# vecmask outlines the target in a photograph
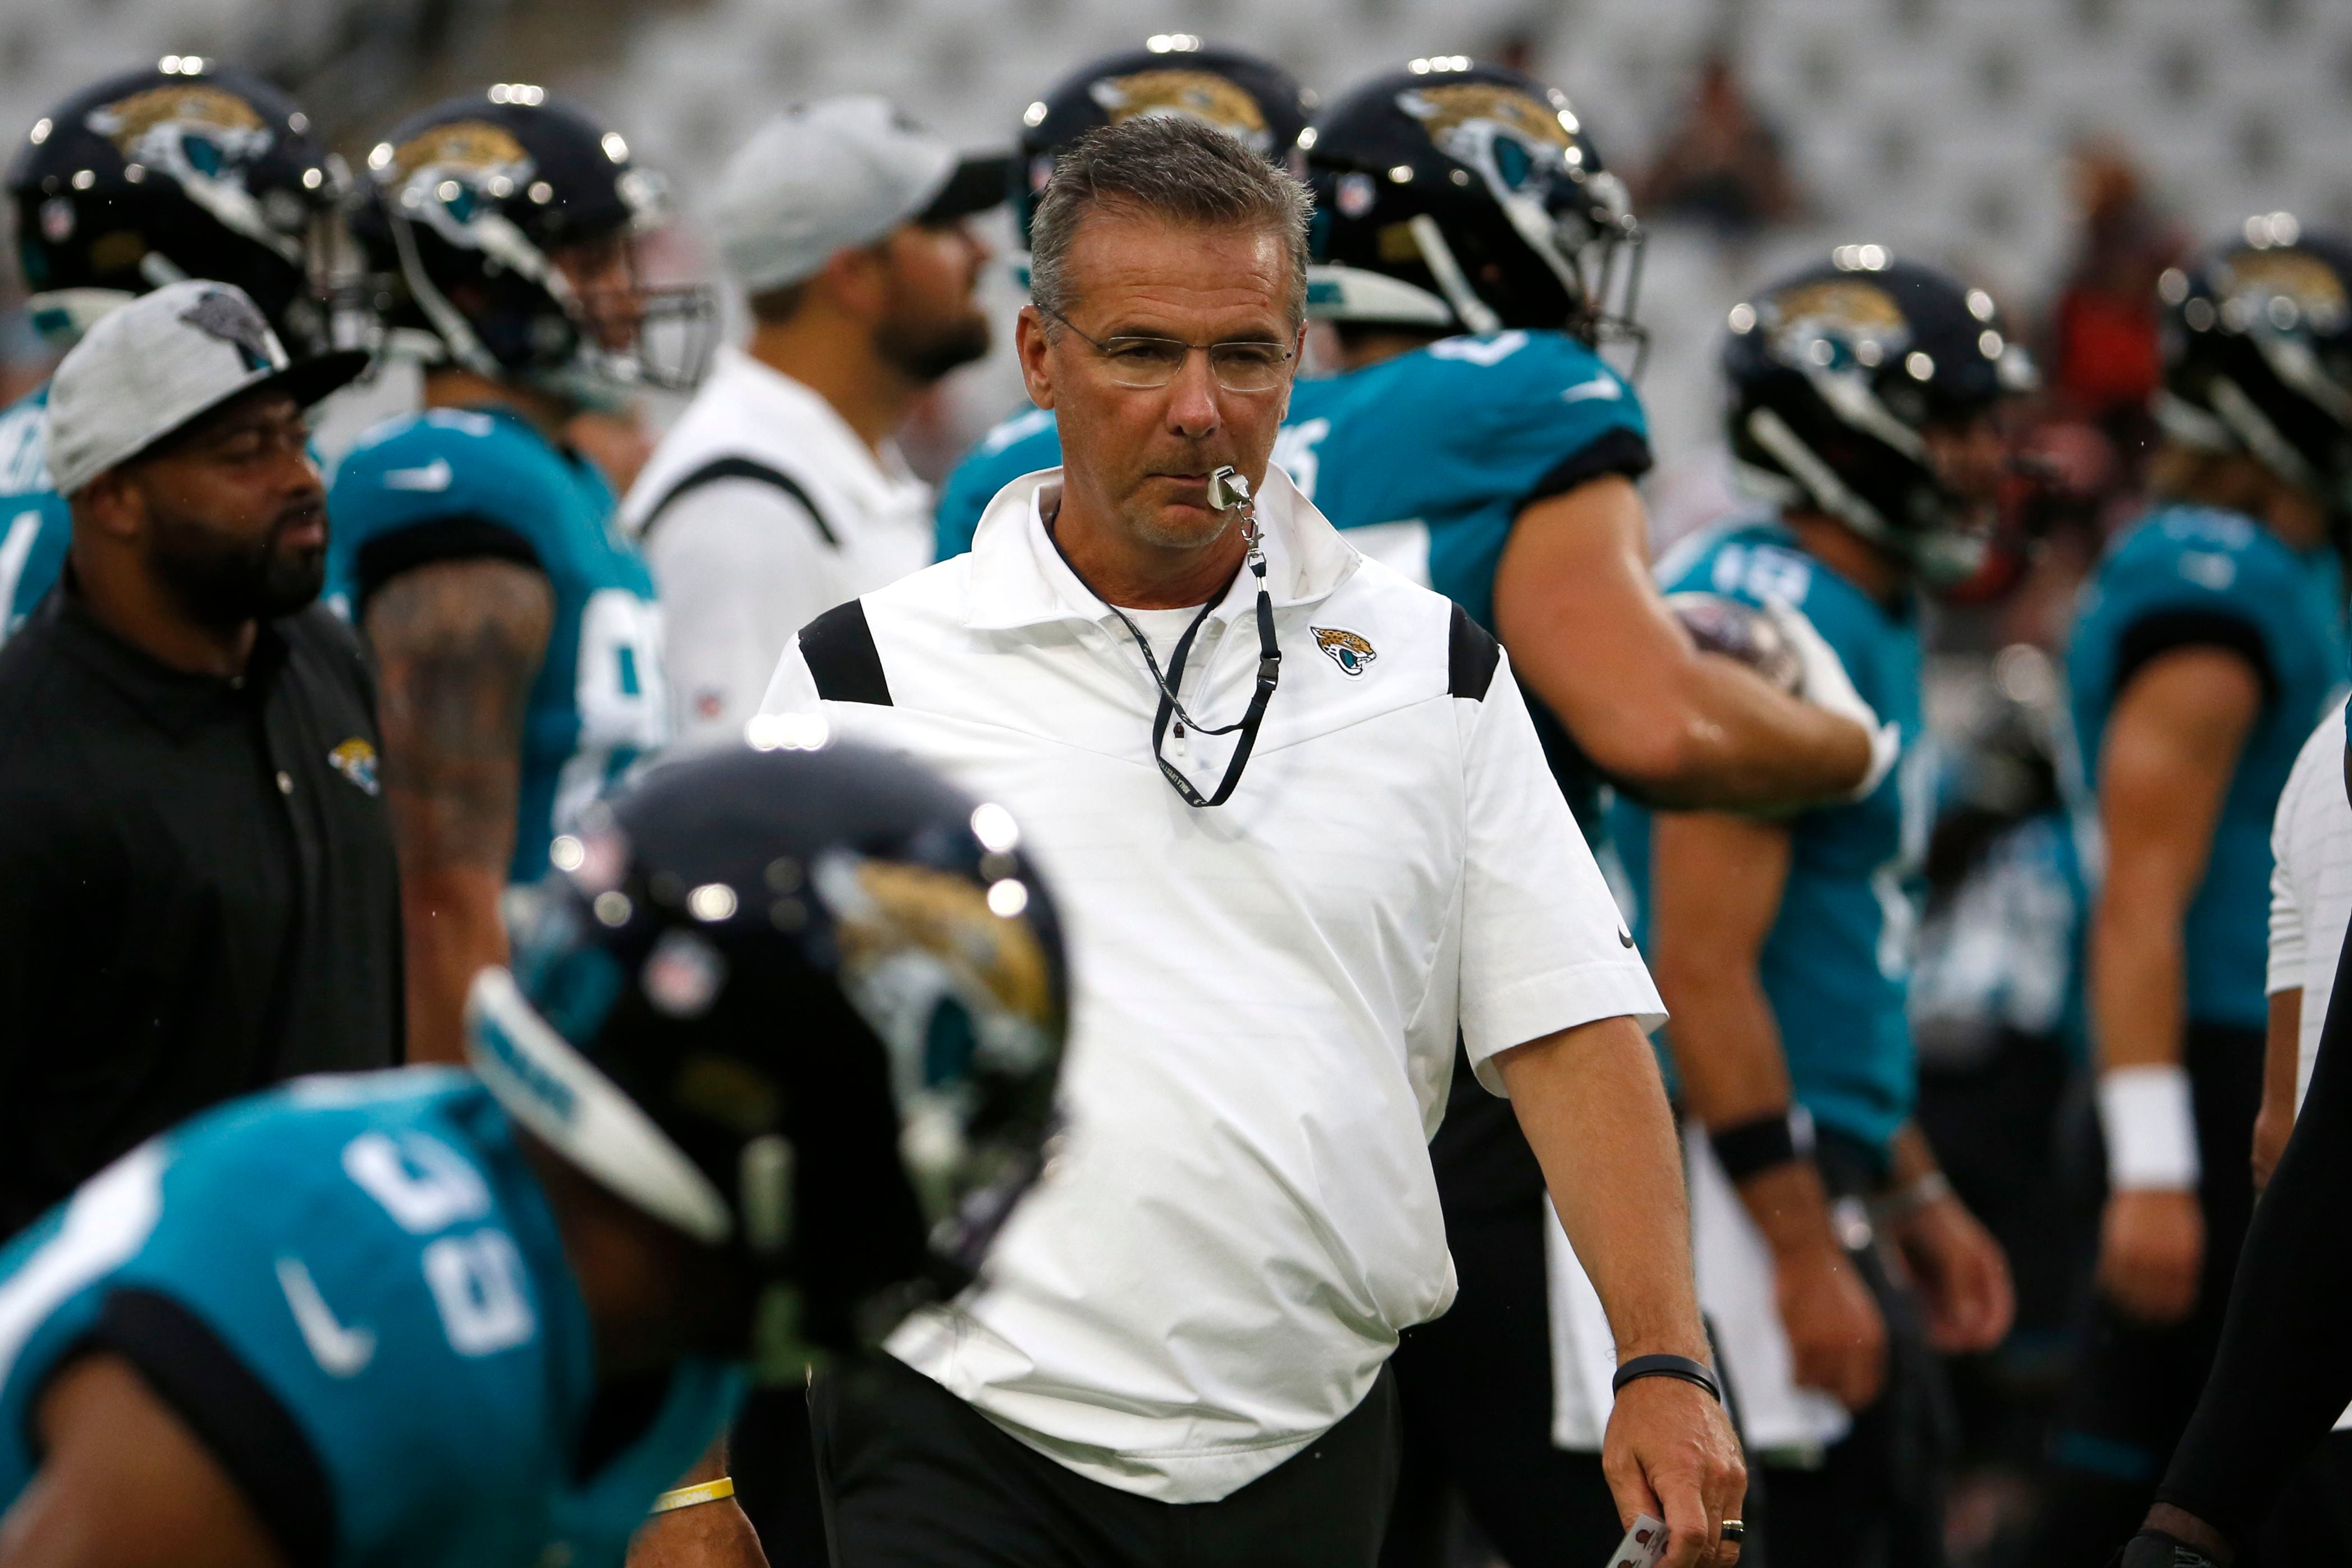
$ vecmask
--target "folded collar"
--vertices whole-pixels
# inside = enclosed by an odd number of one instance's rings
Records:
[[[1063,621],[1109,622],[1112,611],[1067,565],[1046,531],[1040,505],[1044,494],[1062,481],[1061,468],[1026,474],[1003,488],[982,514],[972,546],[967,626],[976,630],[1007,630]],[[1277,610],[1319,601],[1350,578],[1361,556],[1299,491],[1279,466],[1268,464],[1256,507],[1272,601]],[[1255,578],[1244,570],[1210,613],[1210,621],[1225,621],[1249,612],[1255,603]]]

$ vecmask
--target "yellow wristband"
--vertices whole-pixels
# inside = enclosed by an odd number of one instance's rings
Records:
[[[673,1489],[660,1494],[650,1508],[649,1514],[656,1514],[730,1498],[735,1495],[736,1488],[732,1477],[721,1477],[711,1481]]]

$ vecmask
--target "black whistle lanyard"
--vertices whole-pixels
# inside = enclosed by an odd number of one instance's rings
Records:
[[[1281,660],[1266,576],[1267,570],[1253,505],[1244,499],[1242,524],[1248,545],[1247,564],[1256,580],[1255,619],[1261,646],[1255,691],[1241,720],[1221,727],[1204,726],[1186,710],[1175,692],[1198,632],[1223,595],[1212,598],[1188,627],[1173,650],[1167,673],[1163,674],[1145,634],[1121,609],[1104,601],[1134,638],[1160,695],[1152,731],[1153,757],[1163,777],[1188,805],[1196,809],[1220,807],[1231,797],[1253,752],[1265,712],[1278,685]],[[1190,779],[1162,754],[1162,746],[1172,717],[1180,737],[1187,728],[1209,737],[1241,732],[1235,749],[1213,794],[1204,798]],[[1057,553],[1064,553],[1049,530]]]

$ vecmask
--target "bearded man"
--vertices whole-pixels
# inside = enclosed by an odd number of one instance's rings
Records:
[[[358,374],[365,356],[342,352],[292,363],[254,301],[233,285],[192,279],[127,303],[91,329],[58,369],[47,410],[48,465],[73,522],[64,577],[0,653],[0,1234],[16,1232],[120,1154],[202,1108],[300,1072],[384,1067],[399,1061],[403,1027],[397,870],[379,781],[374,695],[349,631],[318,601],[328,539],[322,479],[309,453],[305,408]]]

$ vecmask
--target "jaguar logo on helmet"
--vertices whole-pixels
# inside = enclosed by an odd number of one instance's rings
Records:
[[[248,189],[246,170],[270,152],[276,140],[273,129],[244,97],[216,86],[193,83],[146,89],[90,110],[85,121],[89,130],[111,141],[127,163],[152,170],[173,180],[190,198],[225,225],[299,264],[302,246],[286,231],[299,224],[300,214],[282,214],[275,201],[268,209]]]
[[[1575,145],[1558,111],[1515,89],[1486,82],[1465,82],[1411,89],[1398,95],[1398,107],[1425,126],[1433,141],[1444,155],[1478,172],[1498,196],[1527,191],[1540,195],[1555,174],[1564,175]]]
[[[1223,75],[1205,70],[1165,68],[1097,79],[1087,90],[1112,125],[1137,118],[1174,117],[1193,119],[1229,133],[1262,157],[1273,153],[1273,135],[1260,106],[1247,91]]]
[[[1763,300],[1757,312],[1775,357],[1798,369],[1816,371],[1873,369],[1909,345],[1910,323],[1891,296],[1876,284],[1859,279],[1832,278],[1796,285]]]
[[[408,212],[424,214],[440,228],[445,218],[462,225],[481,193],[500,201],[529,182],[534,172],[534,162],[518,140],[503,127],[482,120],[457,120],[432,126],[383,156],[370,159],[384,184],[396,190],[401,206]]]
[[[148,89],[91,110],[86,121],[89,130],[110,140],[127,161],[162,169],[184,180],[236,178],[239,167],[268,152],[273,142],[272,131],[251,104],[231,91],[201,83]]]
[[[2223,324],[2240,331],[2261,324],[2280,331],[2307,330],[2326,337],[2343,330],[2352,319],[2352,298],[2348,298],[2343,281],[2325,261],[2307,251],[2289,248],[2236,250],[2212,269]]]

